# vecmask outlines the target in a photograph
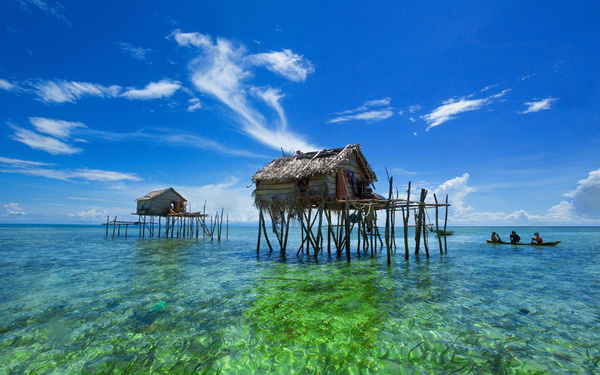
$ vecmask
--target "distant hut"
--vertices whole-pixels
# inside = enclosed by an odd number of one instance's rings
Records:
[[[168,188],[161,190],[153,191],[140,198],[136,199],[137,205],[137,215],[151,215],[164,216],[169,214],[186,213],[187,200],[172,188]]]
[[[256,188],[254,192],[255,205],[260,208],[264,208],[271,212],[284,210],[295,216],[309,207],[323,203],[334,203],[341,200],[354,200],[371,198],[373,184],[377,178],[362,152],[359,144],[355,144],[344,147],[303,153],[299,152],[295,155],[281,157],[272,161],[254,175],[252,179]]]

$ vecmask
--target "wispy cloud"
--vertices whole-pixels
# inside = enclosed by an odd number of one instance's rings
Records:
[[[194,112],[197,110],[202,108],[202,104],[198,98],[193,98],[188,100],[189,105],[187,109],[188,112]]]
[[[3,90],[9,91],[15,88],[16,86],[8,81],[3,79],[0,79],[0,89]]]
[[[262,53],[248,56],[248,60],[255,65],[264,66],[269,70],[286,78],[292,81],[299,82],[304,82],[309,74],[315,71],[312,63],[301,55],[296,54],[288,49],[284,49],[282,52],[276,52]]]
[[[29,119],[31,123],[35,128],[38,132],[50,135],[57,138],[65,140],[69,138],[73,129],[80,128],[87,128],[84,124],[80,122],[71,122],[62,120],[58,120],[36,117],[30,117]]]
[[[91,169],[61,170],[46,168],[33,167],[29,168],[8,168],[0,169],[0,172],[7,173],[20,174],[66,181],[78,180],[93,181],[105,181],[109,182],[124,181],[142,181],[143,179],[132,173],[124,173],[120,172]]]
[[[525,110],[519,113],[523,114],[530,113],[539,112],[539,111],[551,109],[552,103],[558,100],[558,99],[552,97],[544,99],[530,102],[526,102],[523,104],[529,107]]]
[[[222,144],[194,134],[181,132],[173,132],[173,129],[161,129],[154,131],[139,130],[135,132],[121,133],[93,130],[87,130],[85,135],[111,141],[130,142],[136,141],[141,142],[154,142],[157,144],[179,147],[183,146],[196,149],[212,151],[231,156],[252,157],[259,157],[263,158],[266,156],[253,153],[245,150],[232,148]]]
[[[255,90],[255,94],[260,98],[276,112],[279,118],[280,126],[282,130],[286,130],[287,126],[287,119],[286,119],[283,107],[281,105],[280,101],[284,96],[279,89],[268,88],[266,89],[259,89]]]
[[[328,123],[339,123],[360,120],[370,123],[381,121],[393,116],[393,108],[389,106],[391,102],[391,98],[387,97],[382,99],[367,101],[357,108],[336,113],[337,117],[328,121]]]
[[[116,85],[109,86],[105,86],[98,84],[86,82],[71,82],[63,80],[58,80],[54,81],[42,81],[34,82],[30,85],[34,88],[34,93],[43,101],[47,103],[54,103],[75,102],[82,97],[86,96],[99,97],[101,98],[118,96],[121,91],[121,87]]]
[[[6,214],[11,216],[20,215],[26,215],[26,214],[21,208],[18,203],[11,203],[3,205],[6,211]]]
[[[151,49],[145,49],[140,47],[136,47],[129,43],[118,42],[119,47],[133,58],[138,60],[147,62],[151,64],[148,60],[149,55],[155,51]]]
[[[196,47],[200,50],[200,54],[188,64],[192,83],[197,90],[217,100],[229,109],[234,119],[248,136],[274,149],[297,150],[312,150],[320,148],[310,144],[303,137],[285,128],[286,124],[281,122],[282,115],[278,113],[278,123],[272,123],[267,120],[253,100],[252,93],[262,92],[271,95],[267,104],[277,112],[279,108],[274,105],[274,90],[269,94],[258,86],[253,85],[248,82],[253,75],[249,68],[255,65],[250,64],[245,46],[237,45],[224,38],[218,38],[214,43],[210,36],[197,33],[184,33],[179,30],[174,30],[171,35],[178,44],[183,47]],[[287,74],[295,79],[302,76],[301,69],[290,73],[282,68],[277,74]],[[259,98],[265,102],[266,95]],[[273,70],[275,65],[269,65]]]
[[[36,176],[68,181],[76,179],[90,181],[108,181],[112,182],[125,181],[143,181],[140,177],[135,174],[85,168],[73,170],[65,169],[56,169],[56,164],[33,161],[0,157],[0,172],[5,173],[12,173]]]
[[[137,89],[131,88],[120,95],[128,99],[135,99],[146,100],[163,98],[172,96],[177,90],[181,88],[181,83],[177,81],[163,80],[157,82],[151,82],[142,89]]]
[[[27,166],[47,166],[56,165],[52,163],[47,163],[31,161],[1,157],[0,158],[0,164],[4,164],[7,165],[20,167]]]
[[[450,99],[443,102],[443,104],[428,114],[421,117],[424,120],[429,124],[425,131],[451,120],[455,119],[458,114],[465,112],[477,110],[494,102],[494,100],[504,96],[511,89],[507,89],[498,94],[483,98],[478,99],[462,98],[458,100],[454,99]]]
[[[70,21],[61,13],[65,10],[64,9],[63,5],[57,2],[53,3],[41,0],[18,0],[19,4],[21,5],[22,9],[29,11],[31,7],[37,8],[63,22],[69,25],[71,25]]]
[[[62,141],[52,137],[44,136],[34,132],[14,125],[10,125],[14,132],[12,139],[27,145],[32,148],[48,152],[53,155],[63,154],[67,155],[79,153],[83,151],[82,149],[73,147]]]

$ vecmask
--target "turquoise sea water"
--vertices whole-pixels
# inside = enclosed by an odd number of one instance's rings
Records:
[[[324,254],[316,258],[295,254],[299,243],[293,241],[286,260],[266,250],[256,257],[256,228],[230,228],[229,239],[219,243],[201,239],[105,238],[103,227],[47,226],[0,226],[0,373],[14,374],[145,373],[171,374],[204,373],[360,374],[467,373],[600,374],[600,228],[456,228],[455,236],[448,237],[448,253],[440,257],[436,242],[430,241],[431,258],[413,255],[405,262],[402,238],[389,269],[384,251],[373,257],[353,253],[351,262]],[[514,229],[525,239],[538,230],[545,241],[562,240],[558,246],[542,248],[489,245],[485,243],[493,229],[505,238]]]

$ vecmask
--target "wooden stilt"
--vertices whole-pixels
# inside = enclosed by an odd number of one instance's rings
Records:
[[[258,227],[258,232],[257,251],[257,255],[259,255],[260,245],[261,239],[261,235],[262,227],[261,229],[263,217],[262,214],[262,208],[260,208],[259,218]]]
[[[435,203],[436,203],[435,211],[436,215],[436,230],[438,241],[439,246],[440,254],[443,254],[442,242],[440,234],[439,225],[439,215],[438,202],[435,192],[433,195]],[[444,236],[445,238],[445,233]]]
[[[390,210],[390,203],[392,196],[393,177],[389,177],[389,193],[388,200],[386,203],[386,217],[385,238],[387,254],[387,263],[389,267],[391,264],[391,255],[390,232],[391,215]]]
[[[446,204],[445,209],[445,213],[444,230],[444,234],[446,232],[448,215],[448,195],[446,195],[446,201],[445,199]],[[444,251],[447,252],[447,243],[446,236],[444,236]]]
[[[345,239],[346,243],[345,244],[346,249],[347,261],[350,262],[351,258],[350,252],[351,242],[350,218],[350,216],[349,203],[347,199],[345,205]]]
[[[264,236],[267,243],[269,247],[270,251],[270,253],[273,252],[273,249],[270,242],[268,238],[268,234],[267,234],[265,222],[264,217],[262,210],[260,211],[260,215],[262,219],[262,227]],[[285,256],[285,253],[284,254]]]

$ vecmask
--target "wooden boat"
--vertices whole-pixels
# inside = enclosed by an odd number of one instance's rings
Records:
[[[442,236],[448,236],[453,234],[455,232],[447,230],[445,231],[442,229],[437,230],[432,227],[434,226],[427,225],[427,228],[432,232]]]
[[[547,242],[539,243],[541,244],[535,243],[521,243],[501,242],[494,242],[490,240],[487,240],[487,243],[496,244],[514,245],[519,246],[523,245],[528,246],[555,246],[561,242],[562,241]]]

